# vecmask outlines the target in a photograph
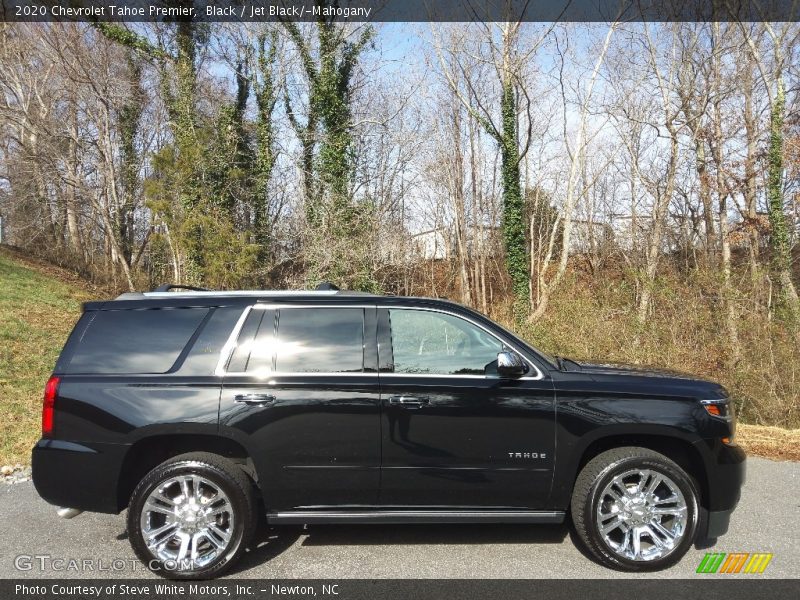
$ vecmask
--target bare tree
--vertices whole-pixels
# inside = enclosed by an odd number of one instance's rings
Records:
[[[545,279],[552,256],[552,251],[546,254],[541,266],[542,271],[537,304],[534,308],[530,318],[535,321],[542,316],[548,305],[551,293],[561,280],[566,272],[571,245],[574,213],[579,199],[584,195],[585,191],[580,185],[580,178],[584,170],[587,155],[593,136],[588,130],[588,121],[593,108],[592,99],[594,90],[610,44],[619,22],[615,21],[610,24],[600,47],[588,78],[578,94],[578,125],[572,140],[568,133],[568,103],[564,75],[564,56],[562,52],[559,73],[559,81],[562,98],[564,143],[569,163],[569,170],[567,176],[565,197],[560,214],[562,223],[561,246],[557,268],[552,280]],[[558,231],[557,226],[551,233],[551,248],[555,241],[555,236]]]
[[[767,206],[771,229],[770,233],[772,256],[771,271],[781,290],[781,301],[789,311],[792,319],[796,322],[800,319],[800,298],[792,280],[791,265],[791,250],[785,209],[784,186],[784,165],[783,161],[786,94],[786,46],[792,47],[797,41],[800,30],[793,22],[780,25],[765,22],[763,25],[770,43],[771,65],[767,60],[750,28],[744,24],[740,25],[766,89],[769,100],[770,114],[767,191],[768,201]]]

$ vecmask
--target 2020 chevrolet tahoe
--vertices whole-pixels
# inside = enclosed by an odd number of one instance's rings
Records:
[[[138,558],[160,574],[178,578],[208,578],[222,574],[247,550],[261,510],[269,524],[363,523],[560,523],[570,516],[580,540],[600,563],[626,572],[662,569],[678,561],[695,541],[725,534],[744,479],[746,454],[734,443],[734,407],[721,385],[685,375],[548,357],[479,313],[445,300],[360,294],[333,290],[306,292],[170,292],[165,285],[156,292],[125,294],[112,301],[87,303],[46,385],[41,438],[33,450],[33,478],[38,493],[69,517],[83,510],[115,514],[127,508],[128,535]]]

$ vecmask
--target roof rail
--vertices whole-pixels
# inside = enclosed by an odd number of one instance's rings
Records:
[[[154,292],[167,292],[173,289],[182,289],[194,291],[212,291],[207,288],[192,286],[188,285],[174,284],[163,284],[151,290]]]

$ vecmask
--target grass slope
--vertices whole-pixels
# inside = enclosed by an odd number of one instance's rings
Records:
[[[32,262],[7,249],[0,249],[0,409],[4,418],[3,434],[0,438],[0,464],[29,463],[31,449],[40,434],[41,403],[44,387],[68,335],[81,313],[81,303],[95,296],[88,285],[75,276],[56,268]]]

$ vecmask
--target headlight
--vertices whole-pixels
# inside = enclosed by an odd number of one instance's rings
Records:
[[[727,397],[722,399],[715,399],[701,400],[701,403],[709,415],[729,421],[733,420],[734,414],[733,404]]]
[[[723,443],[728,444],[733,444],[736,426],[734,403],[728,398],[716,399],[701,400],[701,404],[709,415],[715,418],[726,422],[729,425],[730,435],[721,438]]]

